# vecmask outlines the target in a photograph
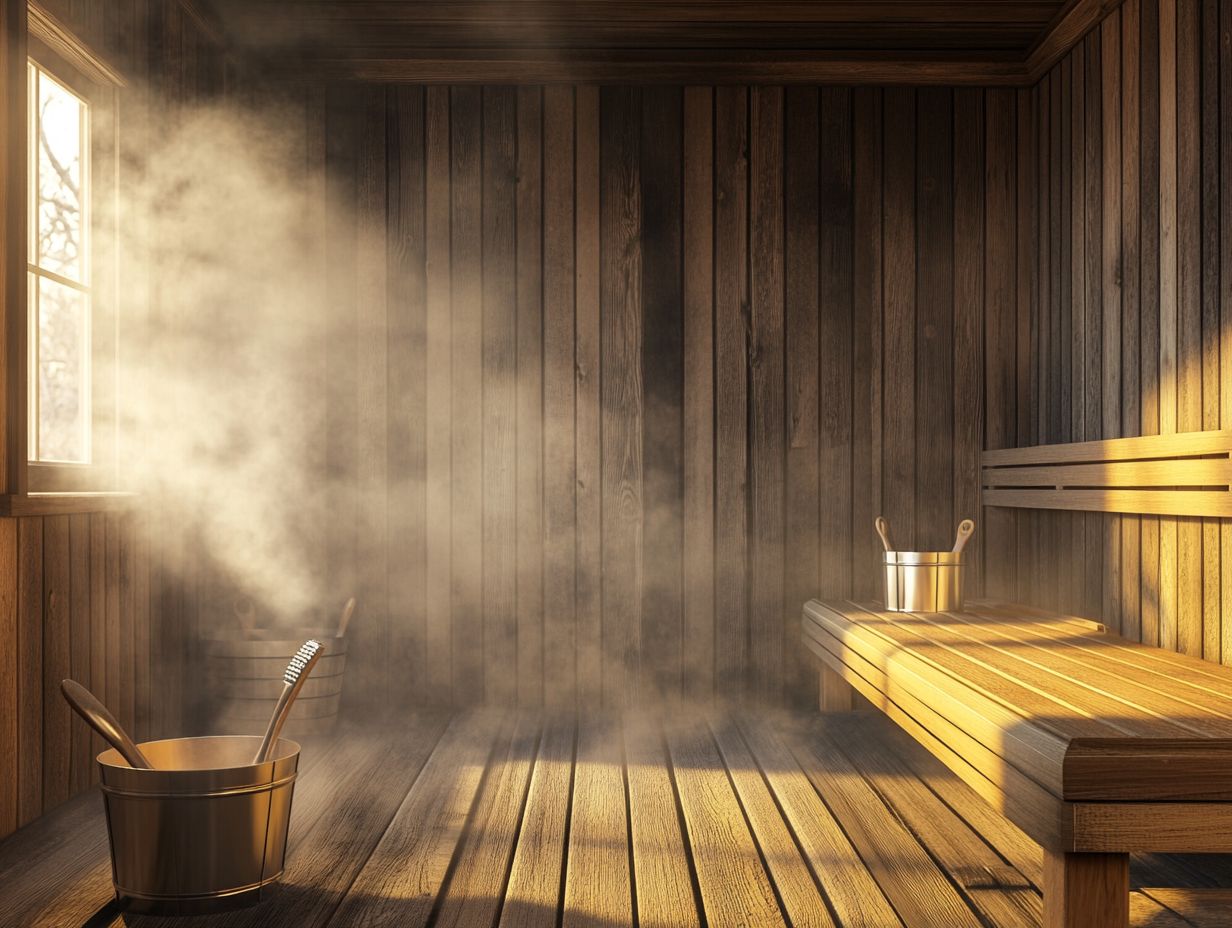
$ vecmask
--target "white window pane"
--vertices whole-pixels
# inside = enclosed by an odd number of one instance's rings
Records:
[[[89,409],[88,332],[88,295],[48,279],[40,277],[38,305],[38,384],[39,398],[38,421],[38,460],[86,463],[89,459],[88,436]]]
[[[85,153],[83,133],[84,105],[81,100],[43,72],[39,80],[37,125],[38,137],[38,262],[42,267],[77,281],[84,281],[84,188]]]

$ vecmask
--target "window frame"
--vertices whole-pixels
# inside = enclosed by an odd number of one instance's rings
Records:
[[[20,413],[20,421],[11,423],[11,439],[19,471],[18,486],[9,488],[20,494],[110,493],[117,489],[116,325],[117,235],[116,135],[114,130],[119,88],[123,84],[63,29],[35,29],[36,21],[32,15],[26,53],[22,60],[23,74],[28,81],[30,63],[82,99],[89,107],[85,216],[88,224],[85,280],[89,295],[89,372],[90,460],[85,463],[32,461],[29,441],[33,429],[29,418],[35,407],[30,394],[38,382],[32,368],[38,332],[31,330],[31,299],[28,291],[18,311],[23,316],[21,353],[23,361],[19,384],[20,402],[9,408],[11,414]],[[30,261],[29,244],[35,232],[27,227],[22,257],[22,282],[26,285],[39,275]],[[26,176],[25,220],[29,226],[35,194],[33,177]],[[23,133],[27,158],[34,143],[30,136],[33,115],[27,112]],[[32,92],[29,88],[24,96],[29,107]]]

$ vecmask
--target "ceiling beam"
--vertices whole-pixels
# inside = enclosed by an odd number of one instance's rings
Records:
[[[1039,80],[1076,45],[1089,31],[1097,26],[1105,17],[1122,4],[1123,0],[1073,0],[1057,16],[1028,52],[1025,67],[1029,84],[1033,84]]]
[[[543,55],[484,54],[470,49],[453,54],[439,48],[399,57],[312,58],[282,61],[267,68],[268,76],[284,80],[440,84],[575,84],[579,83],[650,84],[785,84],[1022,86],[1029,80],[1025,66],[1019,61],[988,60],[918,59],[819,56],[807,59],[772,56],[735,57],[731,56],[585,57],[571,54]]]

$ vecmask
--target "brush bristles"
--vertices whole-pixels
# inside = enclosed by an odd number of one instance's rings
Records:
[[[309,640],[303,644],[292,658],[288,665],[284,674],[284,680],[286,684],[294,684],[311,659],[323,646],[315,640]]]

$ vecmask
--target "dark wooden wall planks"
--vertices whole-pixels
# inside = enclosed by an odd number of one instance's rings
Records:
[[[1127,0],[1030,91],[1023,114],[1034,157],[1028,189],[1035,191],[1032,209],[1019,214],[1018,235],[1032,246],[1019,262],[1032,284],[1017,313],[1029,344],[1030,365],[1016,379],[1019,408],[1030,412],[1014,435],[991,436],[989,448],[1232,427],[1232,249],[1232,6],[1215,0]],[[1227,663],[1232,661],[1232,524],[1227,520],[1126,515],[986,510],[988,519],[1013,522],[1013,544],[998,547],[988,572],[991,593],[1098,617],[1131,638]]]
[[[1029,91],[814,87],[480,87],[347,85],[307,90],[307,119],[328,142],[309,151],[327,170],[330,302],[357,334],[338,339],[327,365],[336,390],[327,441],[338,504],[330,573],[358,580],[365,609],[355,626],[354,666],[367,668],[351,696],[377,700],[615,706],[646,699],[798,698],[811,684],[797,655],[799,605],[810,596],[871,595],[879,586],[872,516],[885,511],[902,546],[949,546],[958,518],[976,514],[984,409],[995,441],[1016,439],[1015,372],[1023,336],[1014,313],[1030,282],[1017,279],[1016,212],[1034,205],[1015,152]]]
[[[138,740],[182,731],[187,701],[184,677],[195,631],[202,578],[173,527],[157,525],[154,513],[135,510],[0,519],[0,738],[0,837],[9,833],[97,780],[93,758],[103,743],[71,715],[59,692],[60,680],[70,676],[94,690]],[[172,106],[221,91],[227,63],[217,39],[190,4],[158,0],[43,0],[42,7],[124,76],[130,86],[121,91],[120,106],[131,132],[147,117],[146,83]]]

